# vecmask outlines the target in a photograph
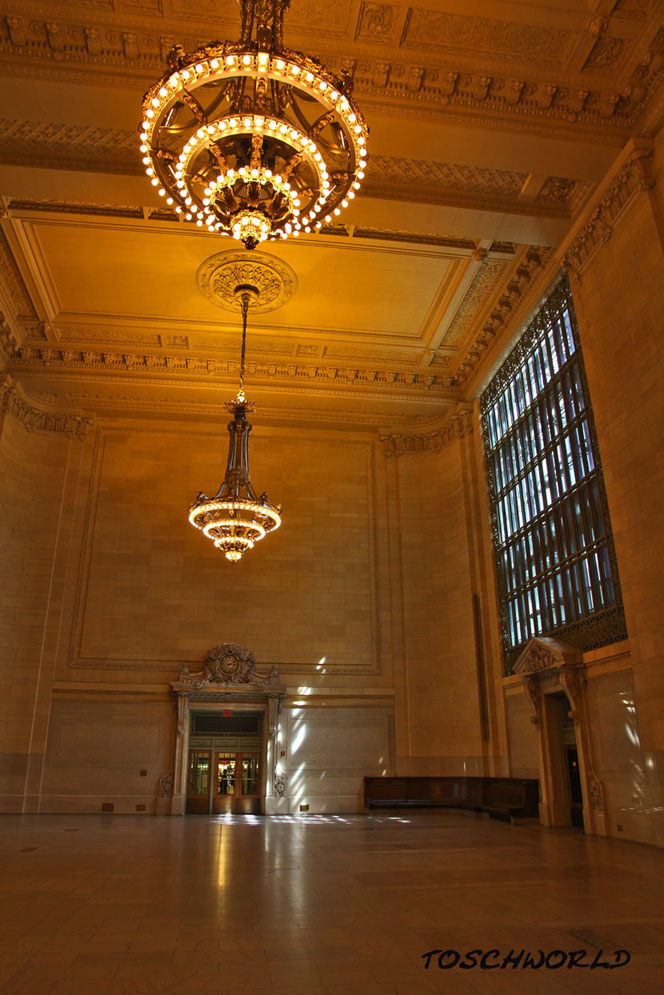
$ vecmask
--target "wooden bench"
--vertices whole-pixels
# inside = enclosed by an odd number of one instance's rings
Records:
[[[539,796],[538,781],[534,779],[453,776],[449,777],[428,776],[424,777],[364,777],[364,797],[365,811],[378,808],[456,808],[487,813],[490,818],[511,822],[517,819],[537,817]]]

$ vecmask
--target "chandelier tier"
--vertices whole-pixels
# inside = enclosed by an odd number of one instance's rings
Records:
[[[251,427],[246,414],[254,409],[254,403],[247,401],[244,390],[244,375],[248,307],[259,298],[257,288],[249,285],[241,285],[236,288],[236,296],[240,303],[243,322],[239,390],[235,399],[224,406],[233,416],[233,420],[228,423],[229,447],[225,477],[217,493],[212,498],[200,492],[189,512],[189,522],[204,533],[231,563],[238,562],[244,553],[281,524],[281,507],[271,505],[265,492],[257,498],[250,483],[248,452],[249,435]]]
[[[240,240],[250,250],[263,241],[311,232],[330,222],[354,198],[364,176],[368,130],[362,114],[351,99],[349,81],[338,79],[315,59],[282,47],[283,16],[291,0],[240,0],[242,28],[240,42],[212,42],[187,55],[179,45],[169,54],[169,69],[144,96],[140,146],[147,175],[162,197],[186,220]]]

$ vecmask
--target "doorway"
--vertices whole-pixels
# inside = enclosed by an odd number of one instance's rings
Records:
[[[583,808],[583,800],[575,724],[570,714],[570,706],[567,696],[560,691],[551,696],[556,703],[558,711],[558,725],[563,758],[563,775],[561,787],[565,794],[569,813],[569,824],[578,828],[584,829]]]
[[[261,814],[263,807],[263,716],[261,712],[211,713],[192,713],[189,747],[186,812],[192,814]]]

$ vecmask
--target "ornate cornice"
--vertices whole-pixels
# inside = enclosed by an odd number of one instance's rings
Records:
[[[0,322],[5,332],[6,340],[18,346],[28,334],[36,334],[42,338],[39,321],[23,281],[4,233],[0,230],[0,310],[2,314]],[[6,204],[3,203],[2,215],[7,213]]]
[[[463,438],[473,432],[473,414],[471,408],[464,408],[453,413],[445,425],[438,429],[426,433],[409,435],[395,434],[379,436],[384,448],[384,454],[386,458],[424,452],[440,452],[451,440]]]
[[[523,303],[528,299],[538,278],[553,255],[553,250],[544,248],[528,247],[518,262],[513,273],[506,286],[501,292],[492,309],[480,328],[472,332],[472,344],[457,367],[451,386],[463,387],[481,364],[494,342],[511,330],[521,316]]]
[[[36,348],[21,347],[14,351],[9,365],[15,370],[38,369],[59,370],[66,369],[77,372],[125,372],[135,375],[153,374],[175,380],[195,378],[219,378],[235,383],[240,368],[237,361],[185,355],[151,354],[145,355],[130,353],[89,351],[76,349]],[[296,362],[260,362],[247,364],[247,373],[252,376],[257,384],[279,382],[315,386],[333,385],[347,389],[369,387],[390,393],[407,391],[414,395],[442,395],[458,393],[451,377],[435,373],[369,369],[356,367],[301,365]]]
[[[662,73],[656,56],[662,43],[658,36],[625,87],[625,77],[616,86],[613,60],[626,65],[627,48],[611,35],[600,34],[589,55],[589,68],[583,73],[569,73],[562,55],[573,42],[575,32],[556,30],[544,25],[511,24],[469,16],[462,17],[414,8],[414,18],[433,18],[431,32],[421,26],[416,41],[395,41],[379,34],[350,44],[345,55],[338,54],[339,45],[329,41],[318,54],[334,72],[346,71],[354,80],[355,92],[369,102],[401,107],[417,116],[427,107],[449,118],[468,111],[486,119],[528,117],[531,128],[546,131],[563,128],[576,133],[629,131],[644,112]],[[183,34],[181,24],[146,24],[140,7],[133,3],[131,11],[82,13],[55,18],[25,11],[25,5],[5,4],[9,14],[0,21],[0,57],[11,71],[37,76],[141,86],[158,74],[174,41],[174,35],[190,51],[207,42],[209,33],[203,25]],[[491,48],[472,46],[478,20],[491,26]],[[385,51],[374,54],[367,48],[367,41],[386,43]],[[556,41],[558,34],[566,38],[565,46]],[[441,35],[440,18],[448,25]],[[516,68],[505,72],[506,60]],[[368,5],[361,5],[363,20]]]
[[[637,148],[632,150],[616,175],[604,191],[598,191],[597,197],[590,203],[587,219],[568,244],[562,260],[567,269],[578,278],[584,270],[597,250],[611,239],[615,225],[627,207],[638,194],[654,187],[654,180],[652,171],[653,153],[652,148]]]
[[[92,420],[78,415],[49,411],[35,406],[28,401],[19,387],[9,375],[2,375],[0,379],[0,411],[7,412],[24,425],[28,431],[43,431],[60,432],[72,438],[82,441],[86,440],[88,431],[92,425]]]
[[[468,205],[476,209],[497,209],[523,213],[526,206],[519,196],[528,174],[516,171],[391,156],[372,156],[369,160],[362,196],[412,200],[413,189],[417,189],[419,201],[432,203]],[[0,160],[11,164],[143,176],[145,170],[140,161],[135,132],[83,125],[0,118]],[[567,217],[592,185],[576,179],[548,176],[535,202],[527,203],[528,214]],[[176,219],[175,210],[159,211]]]

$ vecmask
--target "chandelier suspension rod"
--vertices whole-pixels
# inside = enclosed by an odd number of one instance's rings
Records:
[[[244,398],[244,386],[245,364],[247,319],[250,302],[250,295],[246,290],[241,296],[241,305],[242,321],[243,325],[242,330],[241,361],[240,366],[240,387],[238,395],[239,398]]]

